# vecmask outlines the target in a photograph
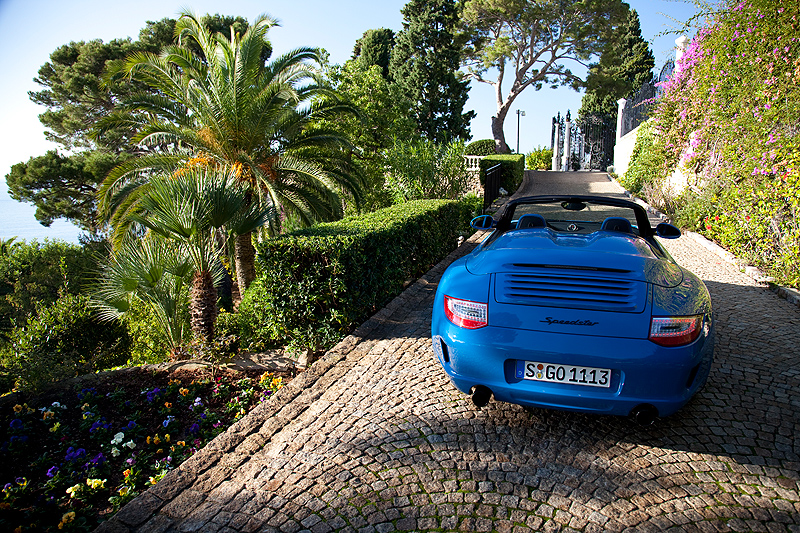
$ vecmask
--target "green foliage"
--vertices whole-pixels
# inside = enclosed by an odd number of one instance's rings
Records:
[[[38,76],[33,80],[43,89],[29,92],[31,101],[48,109],[38,117],[47,130],[45,134],[48,139],[62,145],[65,149],[82,148],[95,149],[103,147],[114,153],[125,151],[130,140],[129,133],[124,126],[106,130],[102,137],[92,139],[90,133],[98,120],[111,114],[122,100],[134,92],[146,89],[144,85],[128,78],[105,76],[107,69],[112,65],[135,53],[159,53],[163,47],[174,43],[175,20],[166,18],[158,22],[148,22],[139,35],[139,40],[115,39],[107,43],[100,40],[73,42],[59,47],[51,54],[49,60],[39,69]],[[247,19],[215,15],[202,17],[203,24],[213,32],[222,31],[229,35],[231,27],[241,34],[248,26]],[[266,52],[264,59],[270,56]]]
[[[604,47],[598,62],[590,66],[586,81],[586,91],[582,99],[578,116],[583,117],[587,115],[616,116],[618,107],[617,100],[630,95],[651,79],[655,61],[653,54],[647,41],[642,38],[639,18],[636,10],[630,10],[625,21]]]
[[[425,139],[417,140],[395,140],[394,145],[388,150],[387,159],[389,172],[386,184],[396,204],[411,200],[428,199],[458,199],[466,193],[468,185],[468,177],[465,166],[463,142],[457,141],[439,145]]]
[[[636,140],[629,165],[624,175],[620,179],[620,184],[633,194],[640,194],[646,183],[651,191],[663,184],[662,168],[664,167],[665,155],[663,146],[658,141],[653,121],[647,121],[640,126],[637,132]]]
[[[501,172],[500,187],[504,189],[510,194],[514,193],[521,185],[524,177],[525,165],[525,156],[522,154],[509,154],[507,155],[499,154],[484,157],[480,162],[480,180],[482,187],[485,183],[485,174],[488,169],[498,164],[501,164]]]
[[[650,200],[665,209],[688,227],[696,228],[740,256],[767,270],[781,282],[792,285],[800,284],[800,137],[797,125],[800,107],[800,6],[793,4],[777,5],[766,0],[748,0],[718,12],[708,25],[700,30],[679,63],[673,76],[664,86],[665,92],[654,113],[654,145],[649,173],[641,177],[643,191]],[[677,166],[689,177],[689,187],[679,193],[661,186]]]
[[[50,54],[49,59],[39,70],[34,82],[40,86],[40,90],[28,92],[31,101],[46,108],[39,116],[47,139],[58,144],[72,155],[62,155],[55,150],[12,166],[10,173],[6,175],[10,195],[16,200],[33,204],[36,208],[36,218],[47,227],[57,218],[65,217],[86,230],[97,231],[95,196],[98,187],[110,169],[125,159],[125,146],[130,138],[123,128],[110,129],[102,138],[91,139],[89,134],[95,122],[113,112],[121,98],[141,86],[126,80],[104,80],[103,75],[108,66],[125,58],[128,54],[155,49],[172,40],[172,33],[157,30],[163,23],[147,23],[152,31],[149,42],[116,39],[106,43],[100,40],[74,42],[61,46]]]
[[[239,325],[243,344],[256,348],[278,344],[289,344],[299,349],[319,350],[330,346],[402,291],[404,284],[422,274],[456,247],[457,238],[469,231],[468,223],[476,208],[476,198],[461,201],[429,200],[408,202],[357,217],[320,225],[261,243],[258,256],[263,273],[245,294],[239,310]]]
[[[96,285],[91,288],[92,304],[104,318],[111,320],[121,318],[128,323],[135,340],[135,356],[147,360],[153,353],[158,354],[162,343],[166,345],[171,353],[176,353],[189,338],[189,289],[194,271],[189,260],[178,244],[153,235],[149,235],[140,240],[131,240],[113,254],[101,266]]]
[[[14,165],[6,176],[10,194],[16,200],[33,204],[36,208],[36,218],[47,227],[57,218],[65,217],[89,232],[99,232],[95,203],[97,189],[111,168],[126,161],[134,151],[140,149],[131,144],[131,132],[124,123],[107,129],[102,134],[92,137],[91,132],[96,123],[114,113],[121,101],[138,91],[146,91],[146,85],[126,77],[105,77],[106,70],[133,53],[159,53],[162,47],[173,43],[176,20],[164,19],[158,22],[148,22],[139,35],[139,40],[116,39],[106,43],[100,40],[73,42],[55,49],[34,80],[41,90],[29,92],[30,100],[47,108],[39,117],[48,140],[58,143],[72,155],[65,155],[54,150]],[[216,15],[204,17],[203,22],[212,29],[230,32],[231,25],[240,33],[248,27],[246,19]]]
[[[242,35],[211,33],[197,16],[186,11],[175,24],[182,42],[195,44],[198,49],[190,52],[178,45],[166,46],[161,54],[139,54],[131,57],[111,74],[130,77],[148,86],[146,90],[135,92],[118,107],[117,112],[97,124],[97,135],[124,125],[134,131],[132,141],[151,150],[110,171],[98,194],[100,212],[113,226],[115,244],[121,242],[127,232],[138,202],[155,172],[171,173],[196,166],[213,169],[234,168],[240,181],[250,187],[249,200],[276,210],[267,230],[273,234],[280,231],[279,211],[297,216],[306,226],[321,220],[335,220],[343,216],[342,192],[359,204],[362,190],[362,181],[351,165],[353,146],[339,131],[324,128],[316,121],[356,111],[323,81],[319,73],[322,50],[301,47],[265,64],[263,58],[269,29],[278,22],[262,14]],[[235,270],[239,287],[243,290],[255,279],[253,237],[247,232],[236,237]],[[165,96],[153,99],[153,91]]]
[[[9,345],[2,350],[6,365],[17,378],[19,387],[26,390],[40,390],[56,380],[105,369],[125,363],[128,359],[130,339],[123,324],[112,322],[101,322],[90,307],[88,296],[64,294],[49,306],[40,306],[25,326],[16,328],[12,331]]]
[[[152,312],[163,318],[161,329],[170,342],[170,348],[174,350],[183,340],[182,328],[172,324],[182,324],[187,283],[192,283],[188,305],[192,330],[197,339],[210,343],[214,337],[214,321],[218,312],[216,287],[222,279],[224,267],[220,259],[220,242],[229,234],[233,236],[254,231],[272,217],[272,209],[261,208],[257,202],[249,202],[248,190],[231,170],[226,173],[195,169],[178,175],[152,177],[146,193],[139,199],[139,211],[131,217],[149,232],[143,241],[129,242],[113,255],[103,270],[95,290],[97,306],[107,316],[114,317],[127,312],[132,301],[138,300],[150,306]]]
[[[56,49],[50,56],[50,60],[41,67],[34,81],[43,88],[39,92],[30,91],[29,96],[32,101],[47,108],[39,117],[40,121],[48,130],[44,133],[48,140],[58,143],[68,150],[75,148],[94,149],[98,145],[89,139],[89,132],[96,120],[111,113],[116,106],[117,99],[135,88],[126,82],[113,82],[104,85],[103,76],[108,64],[124,59],[129,54],[141,51],[141,47],[127,39],[119,39],[104,43],[98,39],[87,42],[72,42]],[[117,149],[127,141],[124,130],[109,131],[101,145]]]
[[[129,358],[127,362],[127,366],[137,366],[147,364],[155,364],[167,361],[170,355],[171,349],[169,340],[165,335],[162,329],[156,326],[159,322],[159,318],[143,300],[133,299],[128,309],[121,318],[126,328],[131,341]],[[182,318],[186,325],[185,330],[188,330],[188,311]]]
[[[65,290],[71,294],[77,294],[86,285],[87,275],[94,267],[93,251],[92,247],[83,247],[62,241],[45,240],[41,243],[35,240],[29,243],[22,241],[5,246],[0,256],[0,334],[8,331],[15,325],[20,326],[24,325],[29,315],[35,312],[37,305],[47,306],[59,298],[59,290]]]
[[[328,73],[333,87],[359,109],[359,117],[343,115],[323,119],[317,123],[324,128],[335,129],[351,140],[355,148],[352,154],[352,164],[363,178],[364,188],[361,211],[371,211],[391,205],[391,196],[385,188],[385,176],[387,172],[386,152],[393,144],[394,138],[409,139],[415,137],[416,124],[411,116],[410,102],[401,95],[399,88],[382,77],[379,66],[366,66],[360,61],[348,61],[342,66],[333,66]],[[347,211],[355,211],[355,205]]]
[[[474,111],[463,112],[469,94],[469,82],[464,80],[459,71],[462,51],[461,43],[454,38],[458,22],[458,10],[455,0],[410,0],[401,10],[404,17],[403,28],[396,37],[390,64],[390,77],[412,104],[412,115],[416,122],[418,132],[431,141],[440,144],[460,139],[465,140],[470,138],[469,128],[471,120],[475,115]]]
[[[545,147],[540,146],[535,149],[526,155],[526,159],[525,160],[527,168],[533,170],[547,170],[551,168],[552,164],[553,150]]]
[[[492,84],[497,96],[497,112],[492,118],[492,134],[500,153],[510,153],[503,130],[504,122],[516,98],[529,86],[538,90],[545,86],[555,87],[568,84],[577,89],[583,85],[583,80],[569,69],[569,62],[575,61],[581,64],[601,52],[625,21],[628,12],[627,5],[619,0],[595,0],[588,2],[535,2],[516,0],[468,0],[462,3],[461,23],[466,46],[463,53],[470,77],[480,82]],[[504,77],[507,72],[512,80],[506,80],[507,93],[503,95]],[[543,57],[555,59],[545,61]]]
[[[389,67],[391,54],[395,41],[395,35],[393,30],[385,28],[367,30],[356,42],[353,53],[353,59],[357,61],[359,65],[367,69],[372,66],[379,66],[382,78],[389,80]]]
[[[480,139],[482,140],[477,140],[470,143],[465,147],[465,155],[483,156],[494,155],[496,154],[495,147],[495,141],[492,139]]]
[[[49,227],[55,219],[63,217],[75,223],[85,230],[93,231],[98,230],[96,216],[96,190],[111,169],[125,160],[125,154],[115,155],[105,149],[85,151],[71,156],[63,156],[53,149],[44,155],[30,158],[27,163],[19,163],[12,166],[11,171],[6,178],[10,196],[16,200],[33,204],[36,208],[35,217],[43,225]]]

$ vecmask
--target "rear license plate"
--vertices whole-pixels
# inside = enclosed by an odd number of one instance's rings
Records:
[[[610,369],[564,365],[518,360],[516,364],[516,378],[521,379],[548,382],[599,387],[606,388],[610,387],[611,375]]]

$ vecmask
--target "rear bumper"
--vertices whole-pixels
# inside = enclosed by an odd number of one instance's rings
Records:
[[[663,348],[647,340],[552,333],[489,326],[476,330],[468,330],[457,327],[444,318],[433,324],[433,342],[435,356],[455,386],[464,393],[469,393],[476,385],[483,385],[491,390],[496,400],[527,406],[626,416],[636,407],[645,404],[653,405],[661,416],[670,415],[682,407],[705,383],[713,360],[714,338],[713,322],[706,321],[703,334],[692,344],[677,348]],[[526,380],[516,377],[517,360],[612,369],[609,388]]]

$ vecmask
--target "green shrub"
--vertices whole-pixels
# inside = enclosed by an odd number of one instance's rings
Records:
[[[521,185],[524,177],[525,163],[525,156],[521,154],[512,154],[508,155],[495,155],[484,157],[480,162],[480,182],[482,186],[485,184],[485,174],[487,170],[497,164],[501,164],[501,173],[500,186],[510,194],[514,193]]]
[[[125,326],[118,322],[101,322],[90,308],[88,296],[64,294],[50,306],[40,306],[24,327],[15,327],[3,352],[4,365],[13,373],[21,389],[37,391],[58,380],[113,367],[125,363],[128,358],[130,341]]]
[[[93,249],[65,242],[45,239],[44,242],[32,241],[28,243],[23,241],[4,246],[0,252],[0,332],[9,332],[14,325],[23,326],[28,316],[33,313],[38,305],[47,305],[53,303],[58,297],[60,288],[71,294],[77,294],[86,285],[87,279],[86,274],[94,269]]]
[[[482,140],[477,140],[470,143],[465,147],[464,155],[479,156],[487,156],[496,154],[495,143],[494,139],[480,139]]]
[[[528,169],[535,170],[547,170],[551,168],[552,164],[553,151],[552,149],[540,146],[535,149],[526,155],[526,165]]]
[[[168,361],[170,353],[170,345],[162,329],[157,326],[158,319],[153,312],[151,307],[140,300],[135,298],[131,300],[129,309],[122,315],[122,320],[126,327],[130,340],[130,353],[128,365],[133,366],[148,364],[155,364]]]
[[[659,187],[664,180],[664,169],[666,155],[663,147],[656,137],[653,121],[647,121],[640,126],[636,135],[636,140],[628,168],[620,180],[620,184],[633,194],[640,194],[645,184]]]
[[[426,139],[412,139],[408,140],[396,140],[387,153],[387,165],[389,172],[386,177],[386,186],[391,193],[395,204],[411,200],[430,199],[457,199],[466,193],[468,185],[468,177],[465,166],[463,142],[457,141],[446,144],[438,145]]]
[[[405,283],[419,276],[456,247],[458,237],[470,232],[468,223],[480,200],[473,197],[461,201],[429,200],[408,202],[357,217],[320,225],[260,243],[257,256],[263,273],[248,289],[239,308],[239,326],[243,345],[256,349],[287,344],[295,348],[316,351],[330,346],[401,292]]]

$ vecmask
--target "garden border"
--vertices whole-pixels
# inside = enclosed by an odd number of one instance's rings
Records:
[[[156,521],[168,520],[166,516],[183,505],[191,505],[186,499],[198,494],[192,486],[214,487],[224,491],[226,479],[218,478],[222,469],[212,469],[222,460],[229,469],[235,469],[264,446],[272,437],[319,399],[330,387],[360,361],[363,355],[382,339],[382,327],[392,322],[391,315],[399,309],[406,308],[415,301],[425,296],[425,292],[454,260],[470,252],[486,234],[478,230],[462,244],[424,274],[382,309],[373,315],[303,372],[297,375],[268,401],[260,404],[175,469],[168,472],[164,478],[124,506],[112,517],[98,526],[96,532],[127,533],[146,524],[157,529],[168,524],[147,523],[151,518]],[[155,515],[164,506],[170,507],[163,514]]]
[[[384,325],[391,325],[393,313],[421,299],[452,262],[474,249],[487,233],[479,229],[443,259],[416,280],[380,310],[374,314],[324,355],[273,395],[270,401],[260,404],[175,469],[170,471],[155,485],[143,492],[124,506],[107,521],[100,524],[95,533],[126,533],[144,526],[159,531],[169,529],[170,519],[165,516],[173,512],[179,514],[181,506],[192,505],[191,498],[203,496],[191,488],[194,486],[224,491],[228,488],[218,469],[211,468],[224,459],[227,469],[235,469],[263,447],[270,439],[315,402],[337,381],[361,360],[361,356],[382,339]],[[498,198],[489,208],[490,213],[499,209],[514,195]],[[164,506],[169,508],[161,514],[155,514]],[[523,183],[530,177],[526,172]]]

